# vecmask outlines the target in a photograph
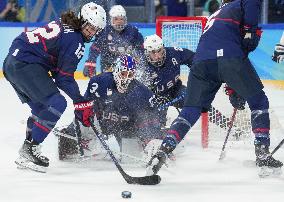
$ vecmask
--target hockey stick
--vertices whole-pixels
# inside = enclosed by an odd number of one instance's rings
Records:
[[[284,139],[282,139],[282,140],[274,149],[271,153],[271,157],[284,143]]]
[[[226,137],[225,138],[221,152],[219,158],[219,160],[223,160],[225,157],[225,149],[228,139],[228,138],[230,134],[231,128],[232,130],[233,123],[235,119],[237,111],[237,110],[238,109],[234,108],[233,114],[231,118],[231,120],[229,124],[229,126]]]
[[[185,94],[181,94],[181,95],[168,102],[164,104],[158,108],[159,111],[164,110],[168,107],[172,105],[185,97]]]
[[[160,183],[161,179],[159,175],[146,176],[142,177],[133,177],[125,173],[118,161],[109,147],[106,143],[103,137],[101,128],[100,127],[100,126],[95,114],[94,118],[92,118],[90,119],[91,127],[103,146],[105,150],[106,150],[117,168],[122,176],[128,184],[150,185],[155,185]]]

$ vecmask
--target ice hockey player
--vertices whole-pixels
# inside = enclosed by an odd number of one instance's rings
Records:
[[[200,117],[202,107],[210,105],[222,83],[225,82],[247,101],[251,112],[251,119],[252,131],[255,136],[254,146],[255,144],[256,164],[260,169],[259,176],[264,177],[270,174],[269,170],[279,175],[283,164],[271,156],[269,151],[270,141],[270,122],[268,108],[269,110],[269,101],[263,90],[263,86],[259,77],[247,56],[251,52],[255,50],[259,42],[261,30],[258,26],[258,22],[262,0],[236,0],[231,2],[226,1],[219,10],[209,17],[208,21],[197,48],[189,76],[187,88],[187,93],[184,106],[179,116],[173,122],[169,131],[162,143],[158,152],[152,158],[149,162],[147,170],[148,174],[157,173],[164,163],[168,153],[172,152],[187,133]]]
[[[121,55],[125,54],[129,54],[133,56],[137,60],[143,53],[143,37],[136,27],[131,25],[127,24],[127,18],[125,9],[120,5],[114,5],[109,12],[110,20],[111,24],[106,26],[106,27],[95,40],[91,46],[89,50],[89,56],[85,64],[83,72],[84,76],[90,78],[96,74],[96,61],[99,55],[101,56],[100,60],[101,68],[101,72],[110,71],[113,64],[117,58]]]
[[[181,48],[173,47],[164,47],[163,41],[158,35],[154,34],[146,37],[144,43],[144,47],[146,59],[148,63],[147,67],[145,72],[149,78],[150,81],[148,85],[155,95],[156,99],[159,101],[160,105],[167,103],[178,97],[182,97],[185,93],[186,87],[182,83],[180,76],[180,66],[183,65],[191,66],[194,54],[191,50]],[[167,108],[160,111],[160,119],[164,126],[166,123]],[[173,104],[176,108],[181,108],[183,105],[184,99],[181,99]]]
[[[90,79],[85,95],[85,99],[92,100],[94,101],[94,111],[97,115],[101,127],[104,135],[108,138],[114,136],[121,147],[121,138],[130,138],[137,137],[139,143],[143,148],[147,147],[145,152],[151,152],[152,147],[147,146],[147,143],[153,144],[156,140],[162,138],[162,134],[156,107],[152,92],[145,86],[136,80],[136,62],[130,55],[123,55],[118,58],[113,72],[105,72]],[[59,159],[64,160],[76,157],[78,153],[77,144],[76,133],[74,129],[74,122],[66,128],[62,129],[59,134]],[[92,149],[96,144],[97,139],[91,128],[87,128],[81,127],[82,140],[81,144],[85,152],[85,156],[98,155],[97,151]],[[160,146],[161,141],[157,141],[160,143],[156,146]]]
[[[280,40],[279,44],[276,44],[275,47],[274,53],[272,57],[272,60],[278,63],[280,63],[284,61],[284,31]]]
[[[27,127],[26,138],[23,145],[19,151],[20,157],[16,160],[16,164],[26,168],[41,172],[45,172],[49,164],[49,159],[41,154],[40,149],[40,145],[54,127],[65,110],[67,103],[64,97],[60,92],[59,89],[63,90],[73,101],[75,109],[75,115],[84,125],[89,126],[88,118],[92,113],[91,107],[92,102],[86,100],[81,95],[77,84],[74,78],[74,73],[80,60],[84,53],[84,43],[89,41],[106,26],[106,13],[102,7],[92,2],[90,2],[82,7],[78,16],[74,12],[68,11],[62,14],[60,20],[50,22],[46,26],[20,34],[13,42],[3,65],[4,75],[14,88],[22,103],[27,103],[31,109],[31,115],[27,121]]]

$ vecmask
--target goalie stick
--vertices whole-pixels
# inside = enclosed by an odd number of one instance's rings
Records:
[[[103,146],[106,150],[117,168],[122,176],[128,184],[150,185],[155,185],[160,183],[161,179],[159,175],[146,176],[140,177],[133,177],[127,174],[122,168],[118,161],[109,147],[106,143],[103,137],[101,128],[100,127],[100,126],[95,114],[95,117],[90,120],[91,124],[91,127]]]

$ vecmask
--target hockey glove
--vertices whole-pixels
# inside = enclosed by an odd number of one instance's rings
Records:
[[[86,77],[92,78],[95,74],[96,76],[96,63],[91,61],[86,61],[85,64],[83,71],[83,75]]]
[[[276,44],[275,47],[274,53],[272,57],[272,60],[278,63],[280,63],[284,61],[284,45],[280,44]]]
[[[94,115],[93,106],[93,102],[95,101],[86,101],[82,102],[74,103],[75,111],[74,109],[75,116],[84,126],[89,127],[90,125],[90,121],[89,119]]]
[[[261,37],[262,33],[262,32],[261,28],[257,27],[258,28],[244,28],[243,32],[242,47],[245,53],[248,54],[250,52],[254,51],[257,47]]]
[[[226,95],[230,96],[229,97],[230,102],[233,107],[239,110],[244,110],[245,108],[245,106],[246,102],[244,98],[243,98],[234,91],[233,89],[226,85],[224,88],[225,88]]]

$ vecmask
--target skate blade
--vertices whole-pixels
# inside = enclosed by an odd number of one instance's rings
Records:
[[[47,169],[47,167],[45,167],[37,165],[30,161],[24,158],[20,157],[14,162],[17,164],[17,168],[23,170],[23,169],[27,169],[38,172],[42,173],[46,173]]]
[[[273,168],[265,166],[263,167],[262,167],[259,169],[259,173],[258,174],[260,178],[276,177],[277,177],[281,176],[282,172],[281,168]]]

